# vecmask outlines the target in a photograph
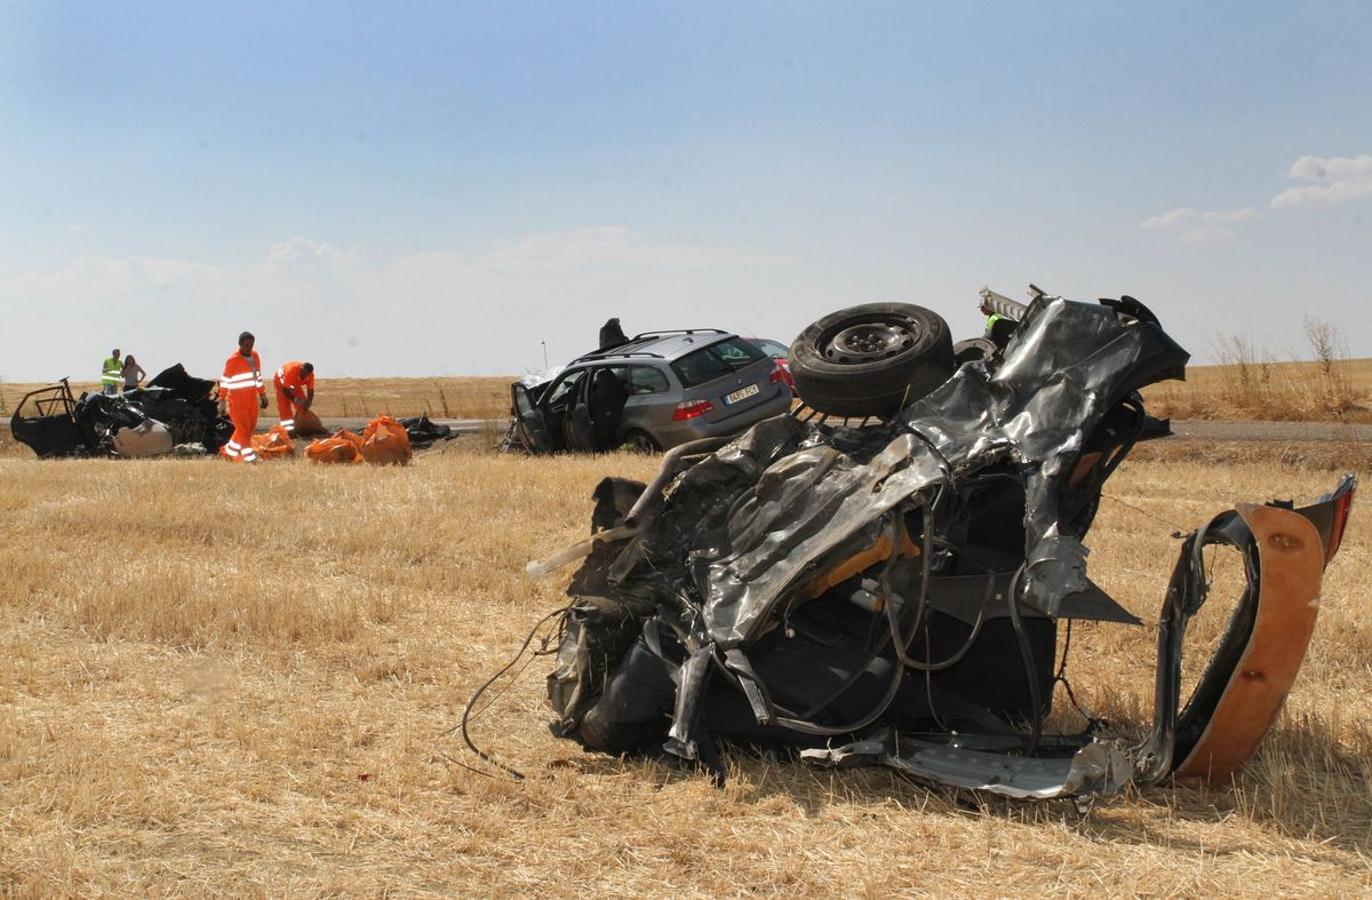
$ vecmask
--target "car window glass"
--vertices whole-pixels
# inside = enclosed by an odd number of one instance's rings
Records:
[[[718,356],[711,352],[711,348],[704,348],[683,356],[671,364],[684,386],[688,388],[696,386],[730,373],[732,369]]]
[[[760,349],[739,338],[730,338],[686,355],[670,364],[686,388],[694,387],[742,368],[754,362],[769,358]]]
[[[669,383],[665,374],[657,368],[649,366],[634,366],[630,368],[631,394],[638,395],[665,392],[669,389]]]
[[[587,370],[578,370],[569,374],[556,384],[550,391],[546,404],[551,407],[567,402],[569,394],[575,390],[585,376]]]
[[[736,369],[755,361],[766,358],[766,354],[762,350],[750,343],[736,338],[732,338],[712,345],[707,349],[716,354],[732,368]]]
[[[774,358],[782,358],[788,355],[788,348],[778,342],[767,340],[757,341],[757,346],[770,356]]]
[[[522,386],[516,386],[514,390],[514,394],[516,409],[519,416],[527,416],[533,412],[534,408],[530,400],[528,391]]]

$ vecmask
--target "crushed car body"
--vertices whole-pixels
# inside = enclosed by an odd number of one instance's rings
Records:
[[[1168,435],[1168,423],[1148,416],[1138,391],[1159,380],[1182,377],[1189,356],[1132,297],[1082,304],[1035,291],[1032,304],[1000,306],[1012,323],[968,356],[940,383],[865,428],[804,413],[765,419],[734,440],[703,440],[674,449],[651,484],[608,478],[596,489],[591,538],[529,569],[535,575],[585,557],[572,579],[548,694],[556,734],[607,754],[661,754],[702,764],[722,778],[719,742],[787,750],[818,766],[882,764],[927,781],[1026,799],[1104,795],[1171,776],[1223,777],[1250,756],[1279,710],[1309,643],[1323,569],[1337,550],[1356,484],[1350,475],[1311,507],[1245,505],[1220,514],[1184,540],[1161,610],[1153,729],[1145,741],[1130,743],[1093,725],[1077,735],[1044,733],[1055,685],[1059,627],[1074,620],[1141,624],[1088,577],[1086,539],[1106,481],[1138,441]],[[1224,639],[1189,700],[1180,698],[1182,637],[1209,590],[1200,550],[1221,543],[1243,555],[1248,582]],[[938,365],[954,366],[951,340],[928,341],[920,319],[895,306],[871,304],[815,333],[818,360],[846,340],[863,367],[923,345]],[[879,402],[909,397],[886,383]],[[800,367],[796,383],[824,369]]]
[[[178,449],[185,453],[215,454],[232,433],[232,423],[220,416],[211,394],[217,382],[190,376],[180,363],[159,373],[145,387],[111,395],[89,392],[75,398],[66,379],[23,396],[11,418],[11,432],[16,440],[30,447],[39,458],[84,457],[140,457],[166,454]]]

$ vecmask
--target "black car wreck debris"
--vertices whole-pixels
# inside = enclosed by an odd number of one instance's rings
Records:
[[[1252,754],[1279,710],[1310,641],[1324,568],[1337,551],[1356,483],[1350,475],[1312,506],[1244,505],[1219,514],[1185,538],[1159,616],[1154,719],[1146,739],[1131,743],[1095,722],[1080,734],[1045,733],[1055,683],[1059,632],[1078,619],[1138,625],[1139,621],[1088,578],[1085,544],[1104,484],[1137,441],[1169,434],[1167,423],[1146,415],[1139,390],[1158,380],[1183,377],[1187,356],[1148,309],[1130,297],[1082,304],[1035,291],[1028,307],[984,291],[983,308],[1001,318],[983,340],[954,354],[942,320],[916,307],[874,303],[831,316],[801,334],[797,384],[806,403],[806,376],[845,365],[888,369],[862,409],[830,382],[810,408],[764,421],[732,441],[707,440],[671,450],[650,485],[608,477],[596,490],[591,537],[528,570],[537,576],[582,559],[568,589],[570,605],[555,615],[556,664],[547,684],[555,734],[606,754],[660,754],[701,764],[722,778],[720,743],[783,750],[820,766],[882,764],[927,781],[1021,798],[1092,797],[1177,776],[1225,777]],[[1216,545],[1234,548],[1243,558],[1247,583],[1221,642],[1188,700],[1181,697],[1182,638],[1209,591],[1202,549]],[[826,415],[879,415],[878,425],[826,419]],[[888,367],[911,366],[901,390],[893,390]],[[929,378],[929,366],[946,366],[942,378]]]
[[[216,453],[232,433],[232,424],[218,413],[216,401],[210,397],[217,382],[190,376],[179,363],[159,373],[145,387],[115,395],[85,393],[75,398],[66,379],[23,396],[11,418],[11,433],[16,440],[30,447],[39,458],[84,457],[138,457],[159,455],[176,451],[195,455]]]
[[[113,395],[89,392],[75,398],[67,379],[25,394],[18,404],[9,424],[15,440],[31,448],[39,459],[107,457],[112,458],[136,458],[166,455],[201,456],[215,455],[233,434],[232,421],[219,413],[214,391],[218,382],[189,375],[180,363],[161,372],[144,387]],[[397,420],[405,428],[412,450],[424,450],[458,436],[451,427],[422,416]],[[294,435],[300,437],[329,434],[314,413],[298,414]]]

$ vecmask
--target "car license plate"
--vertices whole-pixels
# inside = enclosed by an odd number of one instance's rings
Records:
[[[753,384],[733,392],[724,397],[724,403],[727,405],[732,405],[740,401],[759,394],[760,389],[757,384]]]

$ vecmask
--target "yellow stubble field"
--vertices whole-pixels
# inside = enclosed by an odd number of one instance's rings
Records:
[[[491,377],[456,376],[416,378],[320,378],[317,383],[315,410],[322,418],[347,417],[368,417],[382,413],[398,417],[425,415],[435,418],[497,418],[507,416],[510,406],[510,385],[515,377],[497,376]],[[13,413],[24,394],[43,386],[36,383],[2,382],[0,386],[0,410],[7,415]],[[71,382],[74,395],[98,389],[98,384],[91,382]],[[267,391],[272,405],[264,415],[277,416],[274,390],[271,384],[271,374],[267,372]],[[215,373],[197,372],[202,377],[214,377]]]
[[[778,760],[735,755],[725,789],[692,772],[589,754],[548,734],[541,682],[550,660],[537,659],[474,727],[477,740],[529,776],[522,782],[477,774],[453,762],[476,764],[449,730],[474,688],[509,658],[535,620],[562,604],[567,572],[534,582],[522,565],[585,535],[593,485],[606,473],[647,478],[656,461],[627,454],[536,459],[495,454],[475,443],[428,451],[407,468],[321,467],[290,461],[247,469],[212,460],[38,462],[11,448],[0,465],[0,894],[326,893],[632,895],[980,893],[1366,893],[1372,885],[1372,600],[1367,589],[1372,519],[1359,509],[1327,581],[1313,648],[1275,733],[1236,784],[1162,787],[1113,799],[1083,815],[1064,804],[985,803],[876,770],[825,772]],[[1081,700],[1125,731],[1138,731],[1150,713],[1156,616],[1177,547],[1172,529],[1193,527],[1238,500],[1313,495],[1333,484],[1335,471],[1264,460],[1226,464],[1155,458],[1127,462],[1112,482],[1090,541],[1092,576],[1147,623],[1142,629],[1092,624],[1076,627],[1069,674]],[[1213,639],[1222,618],[1215,612],[1197,630]],[[1075,721],[1059,691],[1057,723]]]
[[[1151,386],[1143,392],[1151,414],[1182,419],[1333,421],[1372,422],[1372,359],[1335,360],[1328,373],[1314,362],[1256,362],[1243,365],[1190,366],[1186,382],[1170,381]],[[511,408],[510,385],[516,376],[446,376],[418,378],[319,378],[315,410],[323,417],[368,417],[382,412],[399,418],[427,414],[432,418],[504,418]],[[21,396],[38,384],[0,382],[0,412],[11,413]],[[75,393],[99,387],[91,382],[72,382]],[[274,394],[268,384],[273,406],[266,415],[276,415]]]

